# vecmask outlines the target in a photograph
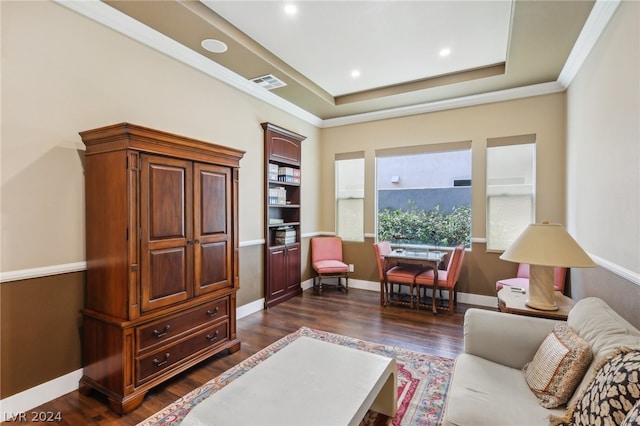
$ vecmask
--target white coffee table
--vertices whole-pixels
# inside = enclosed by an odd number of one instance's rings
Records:
[[[397,405],[397,368],[395,359],[303,336],[294,341],[197,405],[183,420],[182,426],[205,425],[293,425],[297,426],[312,425],[358,425],[369,409],[373,410],[391,417],[395,417]]]

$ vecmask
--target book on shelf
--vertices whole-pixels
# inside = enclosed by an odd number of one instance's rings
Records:
[[[287,204],[286,199],[286,189],[283,187],[273,187],[269,188],[268,199],[268,205],[283,205]]]
[[[279,167],[278,172],[278,181],[290,183],[295,183],[300,184],[300,169],[289,167]]]
[[[276,231],[276,237],[291,237],[291,236],[295,237],[296,235],[296,230],[292,227],[281,227],[283,228],[278,228]]]
[[[278,181],[278,177],[279,167],[277,164],[269,163],[268,166],[268,180],[271,181]]]
[[[297,233],[295,228],[291,227],[283,227],[277,229],[275,235],[275,240],[276,244],[290,244],[296,242],[296,237]]]
[[[296,241],[295,237],[289,238],[280,238],[276,237],[275,242],[277,244],[292,244],[296,242]]]

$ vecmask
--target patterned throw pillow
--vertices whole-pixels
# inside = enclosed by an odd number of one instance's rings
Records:
[[[640,401],[638,401],[632,409],[627,415],[623,421],[620,426],[640,426]]]
[[[534,356],[533,360],[524,366],[523,370],[527,384],[538,398],[541,406],[548,408],[555,408],[567,402],[582,379],[592,359],[592,353],[589,344],[574,332],[565,322],[557,324],[552,331],[545,339]]]
[[[626,421],[634,425],[633,420],[626,420],[628,413],[635,409],[640,399],[640,350],[633,350],[629,348],[621,348],[608,357],[598,370],[593,380],[586,389],[575,406],[570,409],[565,418],[552,418],[551,425],[573,425],[577,426],[606,425],[620,425]]]

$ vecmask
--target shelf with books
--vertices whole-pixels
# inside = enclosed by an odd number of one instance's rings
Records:
[[[301,276],[301,193],[302,189],[301,168],[301,143],[306,137],[269,123],[262,123],[264,134],[265,198],[265,304],[268,308],[302,292],[300,284]]]

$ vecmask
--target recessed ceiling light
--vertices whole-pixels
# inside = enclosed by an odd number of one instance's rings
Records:
[[[362,73],[358,70],[354,70],[351,72],[351,76],[354,78],[356,78],[360,76],[361,74]]]
[[[225,43],[219,40],[215,39],[206,39],[201,42],[202,47],[207,50],[214,53],[223,53],[227,51],[228,47]]]
[[[439,55],[445,57],[443,56],[447,56],[451,53],[451,49],[447,48],[444,48],[440,50]]]
[[[288,15],[293,15],[297,13],[297,9],[296,5],[290,3],[290,4],[285,5],[284,10]]]

